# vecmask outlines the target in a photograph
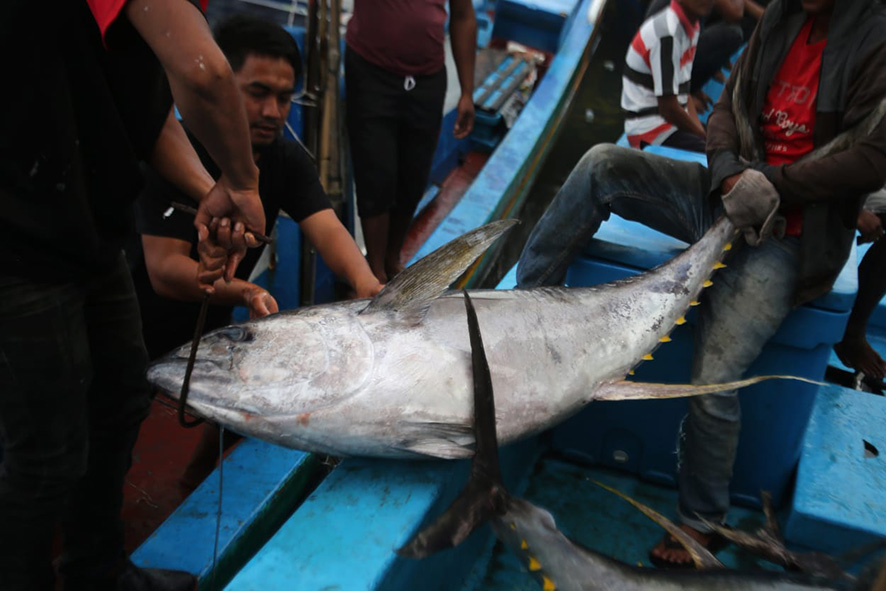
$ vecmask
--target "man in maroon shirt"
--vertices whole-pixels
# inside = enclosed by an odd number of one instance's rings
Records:
[[[403,269],[400,252],[417,206],[426,188],[440,129],[446,85],[444,58],[446,0],[355,0],[353,15],[348,25],[345,61],[347,104],[346,116],[356,188],[357,203],[370,267],[382,284]],[[453,56],[456,65],[461,92],[457,107],[457,119],[453,131],[456,138],[465,138],[473,128],[474,111],[472,98],[477,25],[471,0],[449,0],[449,26]]]

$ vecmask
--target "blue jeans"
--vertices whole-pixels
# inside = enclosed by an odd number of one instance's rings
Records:
[[[613,213],[690,243],[698,241],[720,213],[719,202],[709,199],[710,176],[706,168],[700,164],[664,158],[637,150],[602,144],[588,151],[574,169],[531,234],[517,266],[518,288],[563,284],[568,266],[589,242],[603,221]],[[713,383],[740,379],[791,310],[797,275],[799,240],[790,238],[782,240],[770,239],[758,248],[738,244],[700,303],[692,373],[692,383]],[[689,411],[682,425],[679,449],[679,511],[682,521],[703,531],[707,529],[695,516],[722,522],[729,507],[729,486],[738,443],[741,417],[736,391],[689,398]]]
[[[131,453],[140,425],[150,406],[150,392],[145,376],[147,357],[141,335],[140,316],[129,272],[121,253],[116,265],[106,272],[87,275],[72,283],[41,283],[26,279],[0,276],[0,441],[5,450],[0,469],[0,589],[8,591],[52,589],[51,550],[56,524],[61,521],[65,551],[60,570],[67,575],[95,573],[116,566],[124,557],[121,511],[124,479],[131,462]]]

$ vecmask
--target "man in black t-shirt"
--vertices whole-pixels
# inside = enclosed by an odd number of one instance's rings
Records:
[[[262,233],[264,222],[257,194],[258,173],[251,153],[242,103],[231,68],[213,40],[197,0],[7,0],[0,10],[0,49],[10,86],[0,93],[0,311],[0,533],[0,588],[4,591],[47,591],[55,588],[51,547],[60,522],[64,547],[57,566],[65,591],[98,589],[136,591],[191,591],[198,581],[191,573],[136,568],[125,556],[120,515],[124,481],[138,429],[151,403],[145,372],[147,362],[136,298],[120,246],[129,229],[131,203],[140,190],[139,159],[201,200],[197,220],[216,228],[212,215],[236,215],[233,232],[218,229],[214,235],[224,249],[247,241],[243,225]],[[215,182],[204,169],[171,111],[170,85],[182,115],[217,160],[224,174]],[[213,273],[204,273],[203,280],[211,284]]]
[[[217,28],[216,41],[231,63],[246,106],[254,156],[260,171],[259,190],[268,227],[272,227],[281,208],[295,221],[332,270],[350,283],[358,297],[372,297],[382,288],[351,236],[339,220],[326,197],[310,157],[300,143],[282,138],[281,133],[289,111],[296,80],[301,71],[299,51],[293,38],[278,25],[248,15],[239,15],[224,22]],[[190,215],[176,211],[164,219],[164,213],[173,201],[194,204],[172,185],[153,174],[136,204],[136,226],[142,237],[144,257],[132,270],[141,308],[145,338],[150,357],[154,358],[191,339],[199,311],[202,293],[194,279],[197,265],[197,237]],[[261,253],[261,248],[249,250],[231,283],[216,283],[205,327],[207,331],[229,324],[232,308],[236,305],[248,306],[251,317],[260,317],[277,311],[277,303],[268,292],[247,280]],[[183,480],[187,487],[195,487],[212,468],[215,463],[218,434],[214,427],[209,427]],[[196,150],[210,174],[217,176],[218,169],[202,146],[192,139]]]

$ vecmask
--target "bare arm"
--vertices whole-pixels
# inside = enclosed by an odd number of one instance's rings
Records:
[[[219,239],[219,244],[230,253],[224,266],[213,273],[230,281],[248,246],[256,246],[258,242],[245,233],[246,228],[259,232],[265,232],[265,220],[258,194],[258,170],[253,159],[243,104],[229,64],[214,41],[204,17],[195,6],[182,0],[130,0],[126,5],[126,16],[155,54],[166,72],[177,105],[185,121],[222,170],[222,175],[210,190],[202,196],[195,222],[196,227],[208,226],[213,218],[230,217],[235,221],[232,230]]]
[[[745,0],[715,0],[714,5],[717,11],[721,14],[723,21],[730,23],[737,22],[741,20],[744,14],[746,5]]]
[[[759,21],[765,11],[764,7],[753,0],[745,0],[745,13],[753,18],[758,21]]]
[[[340,221],[332,209],[325,209],[311,215],[300,222],[299,226],[333,272],[340,277],[348,281],[357,293],[357,297],[371,297],[380,291],[382,286],[371,270],[365,258],[353,238]]]
[[[675,95],[658,96],[658,107],[660,115],[667,121],[681,130],[700,136],[704,138],[706,134],[704,128],[701,124],[696,113],[691,98],[688,104],[689,112],[680,105]]]
[[[147,271],[154,291],[163,297],[178,301],[201,301],[204,293],[196,281],[198,262],[190,257],[191,242],[169,237],[142,235],[142,241]],[[243,305],[249,307],[251,317],[258,317],[279,311],[277,303],[266,290],[252,283],[235,278],[228,283],[220,282],[216,285],[210,299],[211,303],[223,305]]]
[[[476,16],[471,0],[450,0],[450,39],[461,91],[457,109],[458,113],[453,135],[459,139],[466,137],[472,131],[474,120],[473,92],[474,88],[474,68],[476,52],[477,28]]]
[[[253,159],[242,100],[229,64],[215,43],[205,19],[196,6],[181,0],[131,0],[126,5],[127,17],[157,56],[166,71],[178,107],[189,127],[205,147],[227,177],[235,190],[251,190],[257,187],[258,171]]]

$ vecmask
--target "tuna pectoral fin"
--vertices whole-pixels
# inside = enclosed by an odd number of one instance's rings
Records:
[[[661,526],[677,540],[681,543],[692,558],[697,568],[704,569],[723,568],[723,564],[709,551],[700,543],[667,518],[646,505],[629,497],[623,493],[600,482],[594,480],[593,483],[602,488],[617,495],[630,503],[651,519]]]
[[[765,381],[775,379],[785,379],[799,381],[822,386],[821,382],[795,376],[777,375],[770,376],[759,376],[727,383],[698,385],[688,384],[671,384],[636,382],[628,381],[606,382],[600,384],[594,394],[594,400],[623,400],[646,399],[660,399],[686,397],[721,392],[747,387]]]
[[[474,427],[476,446],[469,482],[461,493],[440,518],[420,532],[397,553],[404,557],[421,558],[443,549],[457,546],[484,522],[504,512],[503,508],[508,496],[503,487],[499,465],[493,391],[490,372],[483,345],[477,317],[469,295],[465,291],[465,301],[472,355],[472,364],[474,395]]]
[[[496,239],[518,222],[517,220],[499,220],[472,230],[442,246],[415,263],[391,280],[360,314],[365,314],[383,310],[392,310],[416,316],[419,320],[429,303],[446,291],[449,287],[475,260],[481,256]]]

